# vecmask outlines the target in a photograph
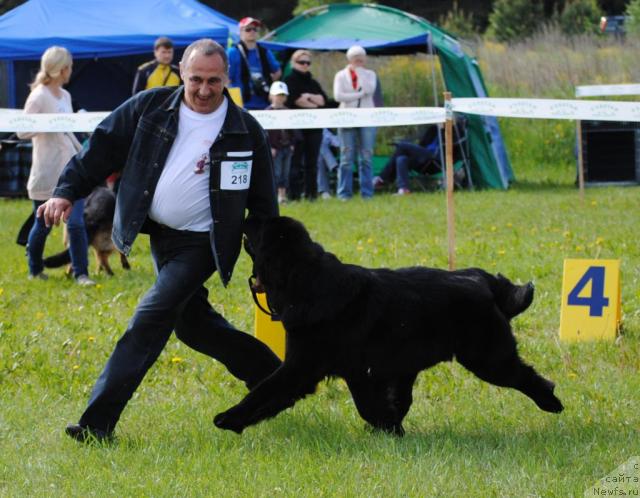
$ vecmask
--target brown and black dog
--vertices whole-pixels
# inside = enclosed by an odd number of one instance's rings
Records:
[[[94,249],[98,271],[104,270],[110,277],[114,274],[109,264],[109,256],[117,251],[111,239],[111,235],[115,210],[115,193],[106,187],[96,187],[85,200],[84,215],[84,221],[89,244]],[[59,253],[48,257],[44,259],[44,265],[47,269],[60,267],[71,262],[69,250],[67,249]],[[126,270],[131,269],[125,254],[119,253],[122,267]],[[68,238],[65,226],[64,242],[68,247]]]

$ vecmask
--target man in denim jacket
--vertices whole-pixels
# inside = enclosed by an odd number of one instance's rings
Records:
[[[120,106],[97,127],[87,148],[72,159],[63,171],[53,196],[38,212],[49,226],[68,218],[73,201],[85,196],[115,170],[122,172],[114,221],[113,238],[117,248],[127,255],[139,231],[148,233],[157,277],[155,283],[139,303],[126,331],[117,344],[91,394],[88,406],[78,424],[67,425],[66,434],[79,441],[110,439],[121,413],[147,371],[156,360],[172,332],[187,345],[222,362],[231,373],[251,388],[276,369],[281,362],[263,343],[236,329],[211,307],[204,284],[216,269],[226,287],[240,251],[245,209],[249,210],[249,217],[270,217],[278,214],[273,177],[271,153],[264,131],[250,115],[235,106],[224,87],[227,81],[228,65],[225,49],[214,41],[206,39],[195,42],[186,49],[179,67],[185,87],[152,89],[136,95]]]

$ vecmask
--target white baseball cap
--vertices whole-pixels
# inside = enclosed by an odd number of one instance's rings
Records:
[[[281,81],[276,81],[274,82],[273,82],[270,88],[269,93],[271,95],[289,95],[288,87],[287,87],[286,83],[285,83]]]

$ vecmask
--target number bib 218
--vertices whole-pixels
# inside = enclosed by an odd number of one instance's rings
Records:
[[[223,190],[245,190],[249,188],[251,176],[252,160],[244,160],[240,159],[236,161],[221,161],[221,181],[220,188]]]

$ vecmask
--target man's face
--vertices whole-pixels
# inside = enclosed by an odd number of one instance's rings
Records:
[[[240,29],[240,37],[243,42],[255,42],[258,37],[258,24],[251,24]]]
[[[187,106],[192,110],[199,113],[206,114],[213,112],[219,107],[223,100],[223,90],[228,80],[222,57],[218,53],[207,56],[196,50],[190,54],[189,59],[180,63],[180,73],[185,86],[184,100]]]
[[[154,54],[156,61],[162,64],[168,65],[172,62],[174,53],[173,48],[169,48],[160,46],[154,50]]]

